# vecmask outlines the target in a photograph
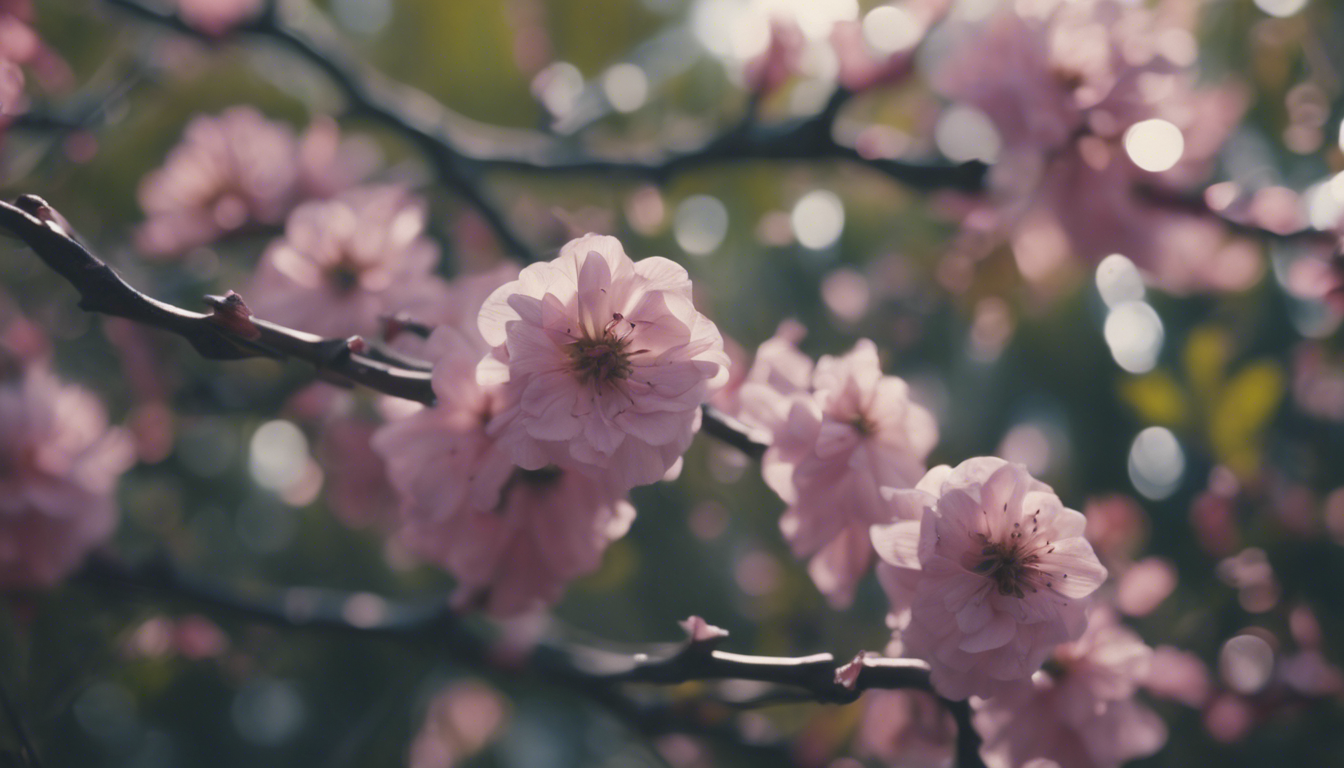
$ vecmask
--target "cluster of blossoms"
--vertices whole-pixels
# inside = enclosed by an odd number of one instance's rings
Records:
[[[883,497],[881,488],[912,488],[925,471],[925,459],[938,440],[937,425],[931,413],[910,400],[908,386],[900,377],[882,375],[876,345],[865,338],[843,357],[823,356],[815,365],[797,349],[788,331],[764,343],[737,393],[737,413],[745,423],[763,431],[770,446],[761,463],[765,481],[790,506],[781,520],[781,529],[798,557],[811,557],[809,572],[817,586],[837,608],[850,604],[855,588],[872,563],[869,527],[891,521],[891,509]]]
[[[893,623],[904,652],[929,661],[936,690],[948,698],[991,697],[1030,679],[1057,645],[1077,639],[1086,626],[1087,598],[1105,579],[1106,573],[1084,536],[1085,520],[1081,513],[1065,508],[1048,486],[1032,478],[1023,467],[990,456],[968,460],[957,467],[940,466],[930,470],[914,489],[888,491],[896,522],[873,527],[873,543],[883,562],[881,580],[892,602]]]
[[[1258,274],[1253,250],[1225,244],[1225,233],[1214,220],[1178,210],[1160,202],[1208,176],[1216,152],[1236,125],[1246,100],[1236,87],[1197,89],[1191,65],[1197,48],[1187,22],[1137,4],[1106,0],[1034,4],[1034,14],[1005,10],[983,22],[958,31],[961,38],[933,78],[933,86],[949,99],[977,108],[992,123],[1001,149],[991,179],[990,203],[966,219],[975,229],[1000,229],[1012,238],[1015,254],[1025,276],[1041,278],[1069,256],[1095,261],[1111,253],[1123,253],[1173,291],[1244,286]]]
[[[456,287],[458,317],[445,317],[420,353],[434,360],[435,405],[381,428],[373,441],[403,502],[397,536],[409,549],[442,565],[459,580],[459,603],[481,606],[497,615],[517,614],[557,600],[569,580],[595,569],[607,544],[625,534],[636,513],[625,497],[630,488],[660,480],[680,459],[701,422],[701,406],[728,376],[728,360],[717,328],[693,307],[688,273],[673,262],[657,257],[632,262],[615,238],[591,235],[569,242],[553,262],[533,264],[515,276],[503,270]],[[482,300],[484,280],[493,280],[498,286]]]
[[[173,149],[162,167],[144,176],[138,198],[148,217],[135,236],[138,249],[152,256],[175,256],[253,224],[276,225],[284,221],[287,214],[305,200],[325,199],[351,187],[370,173],[376,157],[359,142],[342,138],[336,124],[328,118],[317,118],[298,138],[288,126],[269,120],[252,107],[230,107],[218,116],[198,116],[187,126],[181,143]]]
[[[134,445],[125,430],[110,427],[103,405],[87,390],[61,382],[41,359],[26,359],[0,346],[0,588],[27,589],[51,587],[76,568],[91,550],[107,541],[115,529],[118,515],[114,492],[118,478],[133,463]]]

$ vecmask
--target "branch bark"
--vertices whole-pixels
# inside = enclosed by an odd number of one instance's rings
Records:
[[[239,318],[222,299],[214,299],[213,313],[194,312],[156,300],[133,287],[68,232],[62,217],[41,198],[24,194],[13,205],[0,201],[0,226],[26,243],[47,266],[67,280],[81,296],[79,306],[87,311],[130,319],[181,336],[205,359],[232,360],[257,357],[292,358],[308,362],[326,378],[358,384],[378,392],[430,405],[435,402],[430,365],[371,349],[361,338],[328,339],[253,317]],[[712,408],[705,407],[704,432],[758,459],[768,446],[754,439],[741,424]]]
[[[210,613],[287,628],[382,639],[431,649],[467,666],[515,677],[521,674],[542,683],[572,691],[608,708],[646,735],[681,731],[721,738],[731,735],[672,710],[639,702],[624,691],[629,684],[676,685],[692,681],[747,680],[768,683],[798,694],[787,698],[761,699],[762,706],[779,701],[850,704],[868,690],[912,689],[932,692],[927,663],[911,659],[868,658],[852,662],[861,665],[851,685],[839,681],[837,660],[828,652],[802,657],[769,657],[731,653],[714,648],[723,638],[646,646],[641,652],[543,640],[521,664],[497,654],[487,634],[449,609],[445,598],[406,603],[383,599],[384,610],[375,618],[352,619],[344,608],[359,595],[333,590],[290,587],[267,597],[245,597],[184,575],[164,556],[134,567],[100,555],[90,560],[78,578],[82,583],[117,594],[178,600]],[[978,752],[980,740],[972,725],[969,703],[941,700],[957,723],[956,764],[959,768],[984,768]],[[770,757],[787,760],[786,751]]]

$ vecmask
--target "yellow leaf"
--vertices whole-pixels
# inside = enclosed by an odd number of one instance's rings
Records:
[[[1269,420],[1277,410],[1284,394],[1285,375],[1277,364],[1269,361],[1256,361],[1245,366],[1230,379],[1213,401],[1208,428],[1210,445],[1216,457],[1244,476],[1253,473],[1259,460],[1260,437]]]
[[[1183,359],[1186,370],[1186,376],[1199,403],[1211,402],[1223,378],[1230,352],[1231,342],[1225,330],[1210,326],[1202,326],[1191,331],[1183,353]]]
[[[1123,398],[1135,411],[1145,424],[1172,426],[1184,423],[1188,416],[1188,406],[1186,396],[1174,378],[1164,370],[1157,370],[1144,375],[1129,378],[1121,382],[1120,391]]]

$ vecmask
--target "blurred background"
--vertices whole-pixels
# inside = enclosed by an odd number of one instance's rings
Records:
[[[1024,463],[1088,519],[1124,619],[1192,682],[1146,695],[1171,729],[1165,750],[1138,765],[1332,765],[1344,751],[1338,641],[1344,629],[1344,367],[1320,239],[1226,232],[1240,260],[1214,268],[1219,286],[1143,282],[1135,258],[1074,259],[1034,272],[1023,267],[1023,243],[969,226],[966,195],[913,189],[863,164],[824,159],[706,163],[656,183],[626,174],[491,170],[478,184],[520,238],[543,257],[587,230],[618,235],[631,256],[668,255],[691,271],[699,305],[741,349],[743,361],[786,320],[802,324],[809,355],[843,354],[864,336],[878,342],[886,372],[904,377],[941,426],[931,465],[991,454]],[[687,735],[644,741],[591,701],[519,676],[460,666],[439,649],[266,626],[174,598],[114,594],[78,578],[51,591],[8,598],[0,670],[50,766],[501,766],[770,765],[783,753],[805,766],[938,763],[938,758],[889,758],[864,718],[869,706],[787,705],[740,713],[726,704],[705,716],[771,753]],[[80,311],[75,293],[19,243],[0,243],[4,322],[25,317],[46,340],[59,375],[94,391],[135,435],[138,461],[119,484],[121,521],[109,549],[128,562],[169,554],[184,572],[248,595],[296,585],[357,592],[349,611],[379,611],[383,598],[428,599],[451,592],[452,579],[385,542],[378,521],[394,505],[366,441],[389,406],[372,393],[320,383],[299,363],[203,361],[175,337]],[[836,21],[862,22],[879,4],[846,0],[329,0],[298,8],[304,29],[446,105],[463,119],[551,136],[555,146],[626,158],[692,149],[752,114],[760,125],[788,124],[823,109],[840,73],[829,35]],[[35,192],[61,211],[88,244],[149,295],[195,309],[204,294],[244,289],[278,222],[262,222],[171,255],[146,255],[141,180],[164,163],[193,118],[245,104],[297,134],[328,114],[375,178],[411,185],[426,197],[444,276],[477,272],[510,258],[480,211],[443,183],[407,137],[355,112],[326,75],[270,36],[218,31],[201,39],[101,0],[40,0],[30,21],[46,52],[27,66],[26,103],[5,130],[0,160],[5,199]],[[756,461],[701,435],[677,481],[634,490],[635,525],[607,551],[601,570],[572,584],[545,630],[540,620],[506,623],[508,637],[557,631],[616,642],[678,641],[676,621],[695,613],[730,631],[730,651],[791,655],[830,651],[840,659],[887,644],[886,600],[870,575],[849,610],[831,610],[778,532],[783,503],[763,485]],[[1263,224],[1275,204],[1320,230],[1333,230],[1344,202],[1340,132],[1344,12],[1323,0],[1166,0],[1151,7],[1180,16],[1195,50],[1198,82],[1234,86],[1244,105],[1193,194],[1227,181]],[[867,44],[914,51],[913,73],[854,94],[835,121],[836,140],[914,164],[996,159],[1000,142],[980,112],[967,116],[929,81],[961,29],[999,12],[993,0],[957,0],[928,30],[908,19]],[[796,19],[802,51],[779,83],[753,75],[779,17]],[[674,699],[751,697],[753,690],[693,683],[663,692]],[[1257,637],[1249,662],[1230,639]],[[913,20],[923,6],[895,6]]]

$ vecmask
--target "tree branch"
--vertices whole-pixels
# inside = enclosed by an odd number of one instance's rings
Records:
[[[25,242],[45,264],[71,284],[81,296],[79,306],[85,310],[129,319],[181,336],[207,359],[226,360],[260,357],[299,359],[312,365],[325,377],[362,386],[382,393],[430,405],[435,402],[429,365],[382,351],[371,351],[361,338],[328,339],[239,313],[241,304],[215,298],[212,314],[193,312],[148,297],[124,281],[118,273],[94,255],[69,233],[62,217],[41,198],[25,194],[12,205],[0,201],[0,226]],[[741,424],[714,409],[706,407],[703,423],[705,432],[758,459],[768,446],[754,439]]]
[[[796,690],[798,694],[781,700],[837,704],[855,703],[866,690],[914,689],[931,692],[928,666],[922,660],[869,658],[853,662],[861,665],[850,686],[839,681],[835,657],[825,653],[802,657],[769,657],[738,654],[714,649],[722,638],[649,646],[641,653],[546,640],[521,665],[500,658],[488,637],[455,614],[442,599],[408,603],[380,599],[383,610],[370,617],[351,617],[346,609],[352,600],[369,597],[326,589],[288,588],[266,598],[243,597],[184,575],[163,556],[133,568],[104,556],[92,558],[77,578],[89,585],[124,595],[159,596],[187,602],[196,609],[290,629],[320,631],[388,640],[430,648],[468,666],[516,676],[521,673],[540,682],[571,690],[615,711],[643,733],[704,732],[704,726],[663,708],[653,708],[629,698],[622,690],[628,684],[672,685],[705,680],[751,680]],[[957,767],[984,768],[978,753],[980,741],[971,724],[971,711],[967,702],[942,701],[957,722]]]

